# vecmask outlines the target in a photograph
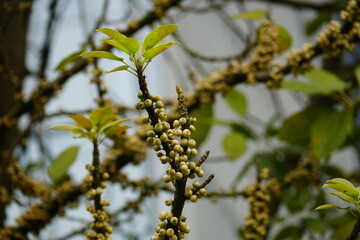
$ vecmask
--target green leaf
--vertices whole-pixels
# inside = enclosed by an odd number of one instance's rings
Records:
[[[342,178],[332,178],[334,179],[327,180],[327,182],[334,183],[343,184],[348,186],[352,188],[356,188],[355,187],[351,182],[346,179]]]
[[[311,131],[311,127],[313,123],[320,115],[325,114],[328,110],[322,108],[316,107],[308,107],[301,111],[292,115],[286,119],[284,121],[281,126],[279,130],[279,138],[282,140],[292,144],[299,145],[308,145],[310,141]]]
[[[72,118],[75,122],[78,127],[88,130],[88,131],[91,130],[92,126],[91,121],[87,118],[81,115],[74,115],[69,117]]]
[[[324,184],[323,187],[325,187],[333,189],[344,194],[348,196],[354,200],[357,201],[359,197],[360,194],[359,193],[355,187],[353,187],[343,184],[339,183],[337,184]]]
[[[346,202],[347,202],[351,203],[356,204],[356,201],[352,198],[345,194],[341,192],[337,192],[335,193],[328,193],[335,196],[336,196],[342,200]]]
[[[329,21],[331,16],[330,12],[319,12],[314,18],[309,20],[306,24],[305,29],[305,33],[307,36],[311,36],[312,35],[318,30],[319,30],[321,26]]]
[[[288,31],[282,26],[278,25],[275,26],[278,32],[277,38],[276,41],[278,48],[278,53],[281,53],[285,51],[290,48],[290,47],[292,43],[292,37]]]
[[[357,81],[359,87],[360,85],[360,65],[359,65],[355,67],[355,74]]]
[[[114,114],[113,113],[112,106],[108,105],[110,106],[107,106],[93,110],[90,114],[90,120],[94,126],[102,126],[100,125],[110,117]]]
[[[85,50],[81,50],[70,54],[63,59],[56,67],[55,70],[58,71],[62,72],[65,71],[67,65],[74,62],[78,59],[79,55]]]
[[[180,44],[177,42],[167,42],[166,44],[162,44],[158,46],[156,46],[152,48],[147,50],[143,53],[143,57],[144,57],[151,60],[153,58],[164,51],[174,46]]]
[[[319,206],[314,210],[318,210],[331,209],[345,209],[343,208],[342,208],[334,204],[325,204],[320,206]]]
[[[120,61],[122,62],[125,59],[121,58],[120,58],[109,52],[103,51],[93,51],[89,52],[85,52],[81,54],[80,55],[80,56],[95,57],[108,59]]]
[[[205,140],[209,133],[212,125],[213,111],[213,105],[211,104],[202,104],[200,108],[196,109],[190,113],[190,116],[197,117],[197,122],[193,125],[196,127],[196,131],[192,133],[192,137],[196,142],[198,146]]]
[[[288,225],[279,230],[276,234],[272,240],[301,240],[302,238],[302,232],[300,226],[292,225]]]
[[[73,125],[62,124],[64,125],[56,125],[49,128],[51,130],[59,130],[68,131],[74,134],[79,134],[81,135],[85,133],[81,128]]]
[[[122,65],[124,66],[120,66],[113,69],[109,71],[105,71],[104,74],[106,74],[119,71],[121,71],[126,70],[130,67],[126,65]]]
[[[310,190],[308,186],[297,186],[293,185],[288,187],[284,190],[283,199],[288,209],[291,213],[302,211],[311,200],[312,199],[312,195]]]
[[[222,144],[225,155],[231,160],[235,160],[246,152],[247,144],[246,146],[246,141],[243,135],[235,132],[230,132],[230,133],[226,135],[223,139]]]
[[[129,119],[122,119],[118,120],[107,123],[100,127],[100,128],[99,132],[103,132],[107,130],[108,128],[116,126],[116,127],[126,121],[131,120]]]
[[[231,16],[231,19],[244,19],[255,20],[259,20],[266,16],[267,14],[267,12],[263,10],[251,10],[253,11],[242,12],[242,13]]]
[[[234,88],[231,88],[226,94],[224,98],[225,100],[232,110],[241,116],[243,116],[246,114],[247,110],[247,103],[246,96],[240,91]]]
[[[283,84],[283,88],[295,91],[297,91],[309,94],[319,94],[326,95],[330,94],[334,92],[342,92],[346,88],[346,84],[338,77],[334,74],[330,72],[320,69],[315,69],[303,74],[308,80],[307,82],[297,81],[296,80],[292,81],[285,81]]]
[[[126,36],[115,30],[107,28],[103,28],[95,30],[108,36],[114,40],[105,40],[103,41],[121,50],[129,55],[134,54],[138,51],[139,47],[139,43],[137,39],[133,38],[129,38]]]
[[[318,117],[314,123],[311,128],[311,146],[312,150],[316,156],[320,158],[325,157],[337,149],[345,142],[346,138],[351,131],[353,123],[352,115],[350,110],[344,110],[341,111],[324,112]]]
[[[119,126],[114,126],[110,127],[105,130],[104,131],[105,134],[109,137],[122,134],[124,132],[131,127],[127,126],[128,125],[121,125]]]
[[[60,154],[59,155],[52,163],[48,171],[49,176],[55,185],[58,185],[62,183],[67,177],[67,172],[69,168],[74,162],[76,159],[78,153],[79,147],[75,146],[68,148]]]
[[[163,39],[177,29],[179,27],[176,25],[170,24],[168,25],[164,25],[159,27],[155,29],[147,35],[144,41],[144,49],[147,50],[152,48]]]

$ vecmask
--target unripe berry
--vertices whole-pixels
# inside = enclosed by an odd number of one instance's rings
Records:
[[[149,117],[148,116],[144,116],[142,119],[142,123],[144,123],[145,124],[149,122]]]
[[[158,138],[154,138],[153,144],[156,145],[161,145],[161,140]]]
[[[145,107],[147,107],[147,108],[152,106],[152,100],[150,99],[146,99],[144,102]]]
[[[137,97],[140,99],[144,98],[143,97],[143,93],[142,92],[138,92]]]
[[[167,117],[167,114],[165,112],[161,112],[161,114],[160,112],[158,116],[161,121],[166,121]]]
[[[150,137],[155,137],[155,132],[152,130],[151,130],[147,132],[147,136]]]
[[[179,119],[180,126],[181,125],[185,125],[187,121],[186,118],[183,117]]]
[[[163,102],[161,101],[156,101],[156,108],[163,108],[164,106]]]
[[[188,160],[188,156],[186,155],[181,155],[179,159],[181,162],[186,162]]]
[[[200,196],[204,197],[206,194],[206,189],[205,188],[201,188],[200,190],[199,188],[198,194],[199,192]]]
[[[189,139],[188,142],[188,146],[191,147],[195,147],[196,145],[196,141],[193,139]]]
[[[193,193],[192,190],[188,189],[185,191],[185,196],[189,198],[191,197]]]
[[[165,221],[160,221],[159,224],[158,224],[160,228],[165,228],[167,226],[167,222]]]
[[[182,138],[180,141],[180,145],[184,147],[186,147],[188,144],[188,140],[186,138]]]
[[[170,129],[170,124],[168,122],[164,121],[163,120],[162,124],[164,131],[168,131],[166,130]]]
[[[192,195],[190,198],[191,203],[192,202],[196,202],[198,199],[199,198],[195,195]]]
[[[189,129],[184,129],[183,132],[183,137],[188,138],[190,137],[191,133]]]
[[[198,153],[197,149],[193,148],[192,150],[191,148],[191,154],[192,156],[196,156]]]
[[[167,206],[171,206],[173,202],[171,199],[166,199],[165,202],[166,207]]]
[[[166,235],[166,231],[163,227],[162,229],[160,229],[158,234],[160,235],[158,236],[165,236]]]
[[[193,132],[196,130],[195,127],[196,126],[190,125],[189,128],[190,131]]]
[[[162,181],[165,183],[169,183],[170,181],[170,176],[169,175],[165,175],[162,177]]]
[[[176,129],[174,133],[175,133],[176,136],[181,137],[182,135],[182,130],[180,129]]]
[[[178,224],[178,218],[177,217],[173,217],[170,219],[170,223],[174,226]]]
[[[173,237],[174,235],[174,230],[172,228],[168,228],[170,229],[167,229],[166,233],[168,237]]]
[[[176,128],[180,126],[180,122],[178,120],[174,120],[173,123],[173,128]]]
[[[154,131],[161,132],[163,129],[163,127],[161,123],[159,122],[157,124],[156,122],[154,129],[156,130]]]
[[[176,172],[175,177],[178,181],[179,180],[183,178],[183,174],[180,172]]]
[[[155,102],[159,101],[162,101],[162,97],[158,95],[157,95],[153,97],[153,101],[157,101]]]
[[[186,173],[189,169],[187,165],[185,164],[180,167],[181,172]]]
[[[197,121],[196,117],[190,117],[189,122],[190,120],[190,124],[192,124],[196,122]]]
[[[197,174],[198,177],[200,178],[204,176],[204,171],[202,170],[200,170]]]
[[[194,181],[196,182],[193,182],[192,186],[195,188],[201,187],[199,186],[201,185],[198,181]]]
[[[191,169],[195,169],[196,168],[196,166],[195,162],[188,162],[188,167]],[[196,171],[197,170],[195,170],[195,171]]]

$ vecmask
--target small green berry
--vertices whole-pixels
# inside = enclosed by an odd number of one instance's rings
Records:
[[[145,107],[147,108],[152,106],[152,100],[150,99],[146,99],[144,102]]]
[[[171,206],[173,202],[171,199],[166,199],[165,202],[166,207],[167,206]]]

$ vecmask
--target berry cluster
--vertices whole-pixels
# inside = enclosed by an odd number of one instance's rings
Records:
[[[103,181],[109,179],[110,175],[106,172],[100,173],[99,169],[94,167],[95,166],[87,163],[86,168],[90,173],[85,177],[85,182],[89,188],[86,196],[88,200],[93,200],[95,205],[88,205],[87,210],[92,214],[94,221],[90,225],[90,227],[93,231],[86,233],[86,239],[89,240],[109,240],[111,239],[110,235],[113,231],[112,227],[109,224],[109,217],[104,208],[106,206],[110,206],[110,200],[101,200],[101,195],[106,187],[106,183]]]

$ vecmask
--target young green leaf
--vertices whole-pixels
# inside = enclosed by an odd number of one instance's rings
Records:
[[[278,25],[275,26],[278,32],[278,33],[277,37],[276,42],[278,46],[278,53],[282,53],[287,50],[291,46],[292,42],[292,37],[288,31],[282,26]]]
[[[226,94],[224,98],[228,105],[230,106],[232,110],[241,116],[243,116],[246,114],[247,110],[247,103],[245,95],[240,91],[234,88],[231,88]]]
[[[80,56],[95,57],[108,59],[120,61],[122,62],[125,59],[121,58],[120,58],[109,52],[103,51],[92,51],[88,52],[81,53]]]
[[[243,135],[235,132],[230,132],[230,133],[226,135],[223,139],[222,144],[225,155],[231,160],[235,160],[246,152],[247,144],[246,146],[246,141]]]
[[[130,55],[134,54],[138,51],[139,47],[139,43],[137,39],[133,38],[129,38],[126,36],[115,30],[107,28],[103,28],[95,30],[108,36],[114,40],[115,41],[108,40],[104,40],[104,42],[105,42],[116,47],[121,50]]]
[[[119,126],[114,126],[110,127],[105,130],[104,131],[105,134],[109,137],[122,134],[124,132],[131,127],[127,126],[128,125],[121,125]]]
[[[79,134],[81,135],[85,133],[82,129],[83,128],[81,128],[77,126],[65,124],[61,125],[56,125],[49,128],[49,129],[54,130],[59,130],[68,131],[74,134]]]
[[[100,125],[110,117],[114,114],[113,113],[112,107],[113,106],[109,106],[111,105],[96,109],[91,112],[89,117],[91,122],[94,126],[102,126]]]
[[[90,120],[87,118],[81,115],[74,115],[69,117],[72,118],[75,122],[78,127],[88,130],[88,131],[92,129],[92,125]]]
[[[358,200],[360,194],[359,193],[354,187],[351,187],[347,185],[343,184],[324,184],[323,187],[325,187],[333,189],[342,193],[346,195],[355,200]]]
[[[79,55],[85,50],[81,50],[70,54],[63,59],[56,67],[55,70],[58,71],[62,72],[65,71],[67,65],[74,62],[78,59]]]
[[[318,210],[331,209],[348,209],[346,208],[342,208],[334,204],[325,204],[320,206],[319,206],[314,210]]]
[[[284,141],[297,145],[307,145],[310,141],[311,132],[310,130],[312,125],[317,118],[323,114],[328,111],[327,109],[315,107],[308,107],[301,111],[292,115],[285,119],[281,126],[279,130],[279,138]]]
[[[314,69],[304,74],[305,77],[310,80],[308,82],[292,81],[285,81],[283,84],[283,88],[295,91],[303,92],[309,94],[319,94],[326,95],[330,94],[334,92],[342,92],[346,88],[346,84],[338,77],[334,74],[330,72],[320,69]]]
[[[242,12],[242,13],[231,16],[231,19],[244,19],[255,20],[259,20],[266,16],[267,14],[267,12],[263,10],[251,10],[253,11]]]
[[[329,12],[320,11],[313,19],[311,19],[306,23],[305,30],[305,35],[310,36],[314,34],[323,24],[329,21],[331,17],[331,13]]]
[[[130,66],[124,65],[117,67],[109,71],[105,71],[104,74],[106,74],[119,71],[127,70],[129,67]]]
[[[109,122],[100,127],[99,132],[103,132],[107,130],[109,128],[114,126],[118,126],[124,122],[129,120],[131,119],[121,119],[119,120],[114,121],[110,122]]]
[[[354,199],[347,195],[341,192],[339,192],[331,193],[333,192],[329,193],[330,194],[336,196],[342,200],[346,202],[347,202],[351,203],[356,204],[356,201]]]
[[[48,171],[49,176],[55,185],[59,185],[60,184],[65,180],[66,180],[67,174],[69,167],[73,164],[76,159],[78,153],[79,147],[75,146],[68,148],[61,153],[59,155],[52,163]]]
[[[339,184],[343,184],[348,186],[352,188],[356,188],[355,187],[351,182],[346,179],[342,178],[332,178],[334,179],[327,180],[327,182],[334,183],[334,184],[338,183]]]
[[[320,158],[328,156],[332,152],[339,148],[345,141],[348,135],[351,131],[353,124],[353,120],[352,115],[350,110],[344,109],[346,110],[340,111],[323,112],[316,120],[312,125],[311,130],[311,137],[310,141],[312,150],[316,156]]]
[[[169,24],[168,25],[164,25],[159,27],[155,29],[147,35],[144,41],[144,49],[147,50],[152,48],[157,44],[163,39],[177,29],[178,27],[177,25]]]
[[[145,51],[143,54],[143,57],[151,60],[153,58],[164,51],[174,46],[180,44],[177,42],[165,42],[167,43],[157,45],[154,47]]]

